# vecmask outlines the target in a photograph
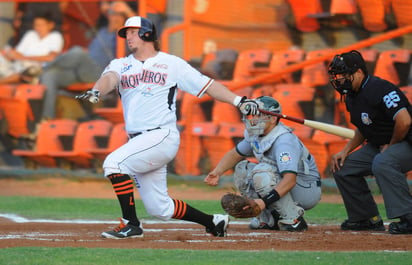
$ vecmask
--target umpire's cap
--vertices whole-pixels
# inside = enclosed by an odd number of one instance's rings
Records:
[[[368,75],[368,71],[366,65],[366,64],[362,56],[358,51],[354,50],[353,50],[349,52],[336,55],[335,56],[330,64],[328,69],[328,73],[331,75],[342,74],[353,74],[359,69],[361,69],[365,75]]]
[[[154,25],[149,19],[138,16],[135,16],[128,18],[125,23],[125,25],[118,30],[118,36],[124,38],[126,38],[126,32],[128,28],[139,28],[139,32],[138,33],[140,38],[145,41],[155,41],[157,40],[157,36],[156,29]]]

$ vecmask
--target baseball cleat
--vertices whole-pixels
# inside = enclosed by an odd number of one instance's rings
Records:
[[[389,224],[389,228],[388,230],[390,234],[412,234],[412,214],[407,214],[407,215],[400,217],[400,222],[393,222]]]
[[[385,227],[382,220],[378,215],[367,220],[365,220],[354,222],[347,220],[344,221],[341,225],[341,230],[363,231],[385,231]]]
[[[227,230],[226,232],[229,222],[229,215],[215,214],[213,216],[213,221],[214,227],[212,228],[206,228],[206,232],[212,234],[213,236],[220,237],[226,237],[227,233]]]
[[[308,226],[303,216],[301,216],[297,219],[296,219],[294,224],[286,224],[279,222],[279,230],[284,231],[295,232],[299,232],[306,231],[308,228]]]
[[[259,216],[252,218],[249,224],[249,228],[253,230],[263,230],[261,229],[268,230],[279,230],[279,227],[278,222],[280,217],[279,213],[275,210],[271,210],[273,211],[262,212]]]
[[[143,237],[143,230],[140,226],[136,226],[128,224],[125,224],[122,219],[121,219],[118,227],[111,231],[104,232],[100,235],[105,238],[116,239],[135,238],[139,237]]]

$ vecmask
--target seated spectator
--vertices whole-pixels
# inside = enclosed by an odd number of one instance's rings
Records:
[[[60,89],[76,83],[84,83],[95,82],[99,77],[104,68],[111,60],[115,58],[116,52],[116,33],[118,28],[122,27],[127,17],[135,15],[134,13],[124,1],[114,1],[111,5],[108,15],[108,26],[100,29],[97,34],[88,47],[88,49],[78,46],[73,47],[65,53],[59,56],[45,68],[40,80],[47,87],[44,102],[42,118],[49,119],[55,118],[56,114],[56,98],[59,93],[66,94],[69,92]]]
[[[64,41],[62,34],[59,32],[54,30],[55,24],[50,15],[46,14],[44,15],[37,15],[33,21],[33,29],[26,32],[15,48],[4,49],[0,56],[0,84],[17,83],[23,81],[30,82],[35,75],[40,73],[42,65],[53,60],[63,49]]]
[[[12,47],[16,46],[23,36],[27,31],[32,29],[32,24],[35,17],[42,16],[45,14],[50,14],[48,15],[55,23],[55,30],[60,31],[62,26],[63,20],[63,9],[67,6],[67,2],[63,1],[59,2],[30,1],[22,2],[16,2],[16,10],[15,15],[13,21],[14,35],[9,39],[8,44],[11,48]]]

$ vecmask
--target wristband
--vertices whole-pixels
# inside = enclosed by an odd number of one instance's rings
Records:
[[[278,192],[274,189],[272,189],[272,190],[269,194],[262,198],[262,199],[264,202],[266,207],[267,207],[273,203],[279,200],[280,198],[280,196]]]
[[[242,97],[238,96],[236,96],[235,99],[234,99],[232,104],[237,107],[241,102],[242,101]]]

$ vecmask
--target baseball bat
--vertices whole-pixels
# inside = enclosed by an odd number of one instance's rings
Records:
[[[353,138],[355,133],[354,130],[331,124],[310,120],[294,117],[289,116],[282,114],[272,112],[259,109],[261,113],[278,117],[298,123],[319,130],[335,135],[346,138],[351,139]]]

